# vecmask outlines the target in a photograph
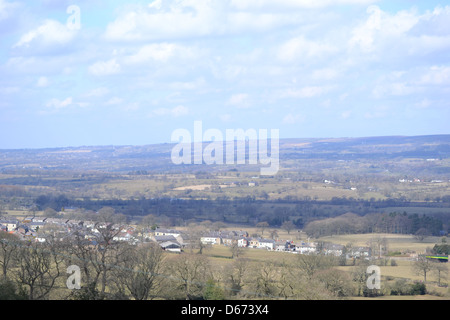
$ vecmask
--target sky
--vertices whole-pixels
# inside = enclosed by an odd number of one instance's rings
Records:
[[[105,145],[142,145],[171,142],[171,133],[180,128],[193,132],[194,121],[202,121],[203,129],[279,129],[280,138],[326,138],[407,135],[449,134],[450,106],[450,3],[446,1],[378,0],[163,0],[138,1],[102,0],[44,0],[28,1],[0,0],[0,149],[71,147]]]

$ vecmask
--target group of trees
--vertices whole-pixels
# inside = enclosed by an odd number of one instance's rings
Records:
[[[441,220],[433,217],[424,215],[420,216],[416,214],[398,213],[394,212],[389,214],[377,213],[361,216],[352,213],[348,213],[332,218],[312,221],[305,226],[304,230],[310,237],[317,237],[344,234],[373,233],[387,233],[414,234],[421,238],[430,235],[438,236],[444,228],[444,226]]]
[[[368,276],[365,272],[365,264],[356,266],[353,274],[334,269],[338,262],[334,257],[319,255],[295,255],[289,259],[260,261],[250,260],[241,255],[234,257],[230,263],[217,266],[206,254],[199,254],[199,250],[189,249],[180,254],[166,253],[157,243],[145,243],[138,246],[112,240],[119,230],[110,223],[100,230],[95,240],[87,241],[83,234],[74,232],[69,239],[62,241],[53,239],[50,231],[46,242],[24,242],[7,233],[0,233],[0,299],[29,299],[33,300],[52,299],[80,299],[84,300],[107,299],[131,299],[136,300],[159,299],[235,299],[249,298],[272,299],[338,299],[353,295],[368,294],[364,288]],[[76,265],[79,270],[81,288],[69,290],[67,285],[71,274],[67,273],[68,267]]]
[[[44,231],[46,242],[26,242],[9,233],[0,232],[0,299],[56,300],[60,299],[93,300],[129,299],[136,300],[161,299],[183,300],[202,299],[245,299],[249,298],[268,299],[340,299],[352,296],[371,296],[383,294],[420,294],[425,288],[410,282],[397,282],[380,290],[367,288],[368,264],[386,265],[385,259],[371,261],[357,259],[352,261],[350,272],[335,267],[344,265],[342,258],[322,254],[300,255],[280,255],[281,259],[274,260],[248,259],[244,251],[234,252],[231,247],[232,254],[229,263],[219,264],[207,255],[194,239],[181,254],[165,252],[156,242],[146,242],[136,245],[113,240],[121,231],[120,224],[107,223],[94,234],[87,235],[80,230],[75,230],[63,240],[54,237],[58,230],[50,228]],[[416,273],[424,276],[425,283],[429,273],[439,271],[439,282],[446,277],[448,271],[445,263],[436,263],[422,258],[412,265]],[[80,288],[70,290],[68,286],[71,275],[68,271],[70,266],[76,266],[79,271]],[[436,250],[448,250],[445,243],[434,246]],[[387,246],[379,242],[375,247]],[[107,217],[107,211],[102,213]]]
[[[329,201],[319,201],[306,197],[299,199],[292,198],[273,200],[257,200],[253,197],[229,198],[225,196],[212,200],[157,198],[152,199],[140,198],[126,200],[122,199],[96,200],[88,199],[73,199],[63,194],[59,195],[41,195],[34,199],[34,206],[38,210],[44,210],[50,208],[59,211],[67,207],[82,208],[86,210],[96,211],[105,206],[111,207],[129,217],[138,217],[150,214],[161,215],[184,221],[195,218],[200,219],[206,219],[225,222],[246,223],[265,221],[272,227],[280,226],[286,221],[291,220],[298,228],[302,228],[305,224],[313,220],[336,217],[350,211],[362,216],[369,216],[386,210],[383,208],[396,207],[423,206],[441,208],[444,213],[440,215],[435,215],[436,219],[428,221],[418,216],[410,229],[415,228],[415,224],[428,223],[427,229],[440,227],[435,220],[439,220],[444,224],[448,223],[449,219],[445,213],[448,207],[448,203],[411,203],[403,199],[373,200],[365,200],[349,198],[334,198]],[[403,221],[403,214],[396,214],[393,221],[398,230],[392,228],[391,232],[398,232],[403,233],[406,227]],[[386,223],[384,229],[389,228],[391,224]]]

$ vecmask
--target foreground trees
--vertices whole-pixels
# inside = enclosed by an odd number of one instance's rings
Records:
[[[40,300],[48,298],[51,292],[57,283],[58,278],[62,275],[65,263],[65,258],[62,254],[65,250],[60,244],[46,242],[45,244],[33,243],[25,246],[19,247],[15,256],[16,268],[16,275],[19,283],[28,288],[28,299],[33,300]]]
[[[322,254],[296,255],[277,253],[276,259],[258,257],[238,256],[231,259],[211,259],[208,254],[189,249],[180,254],[164,252],[157,243],[148,243],[134,245],[114,240],[120,227],[107,224],[100,228],[95,237],[76,231],[72,233],[70,239],[54,241],[50,236],[44,243],[33,243],[21,241],[6,234],[0,234],[0,264],[2,272],[0,282],[0,299],[56,300],[61,299],[102,300],[121,299],[141,300],[158,299],[190,300],[195,299],[283,299],[306,300],[343,299],[352,296],[365,296],[383,293],[379,291],[370,291],[367,287],[367,268],[371,262],[362,259],[355,262],[351,270],[344,271],[340,268],[341,262],[339,258]],[[446,266],[420,259],[415,265],[417,272],[425,277],[431,272],[436,273],[440,281],[445,279],[447,275]],[[80,290],[70,290],[67,285],[69,276],[67,269],[74,266],[79,270]],[[396,283],[390,291],[401,295],[412,291],[410,284]],[[389,288],[384,288],[384,293],[389,292]]]

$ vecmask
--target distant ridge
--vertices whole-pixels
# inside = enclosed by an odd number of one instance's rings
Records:
[[[120,146],[88,146],[32,149],[6,149],[0,150],[0,171],[31,169],[46,170],[98,170],[116,172],[125,172],[135,170],[175,170],[186,169],[199,170],[201,166],[175,166],[171,161],[171,151],[175,143],[162,143],[137,146],[126,145]],[[345,138],[290,138],[280,139],[280,158],[281,166],[288,161],[299,161],[323,159],[328,161],[365,160],[410,158],[423,160],[432,159],[450,159],[450,135],[440,135],[402,136],[361,137]],[[214,166],[202,166],[209,169]]]

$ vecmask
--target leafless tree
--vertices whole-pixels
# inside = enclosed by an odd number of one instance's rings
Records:
[[[265,261],[260,263],[254,267],[250,276],[247,286],[250,289],[245,291],[250,295],[262,298],[274,298],[277,294],[277,272],[275,267],[273,263],[269,261]]]
[[[356,292],[358,296],[362,296],[367,286],[367,280],[369,276],[367,272],[367,268],[370,264],[366,261],[364,259],[361,263],[353,267],[351,272],[352,280],[355,284],[356,290]]]
[[[290,234],[290,233],[295,227],[294,223],[291,221],[289,220],[282,223],[281,228],[285,230]]]
[[[123,227],[111,223],[107,223],[97,227],[98,232],[95,236],[96,242],[95,247],[97,254],[95,255],[96,261],[92,264],[94,268],[100,276],[100,292],[103,297],[106,291],[108,279],[110,272],[115,266],[119,265],[125,252],[123,244],[120,242],[113,239],[122,232]]]
[[[414,262],[412,266],[413,270],[416,274],[421,275],[424,277],[424,282],[426,282],[427,276],[430,270],[431,271],[433,266],[431,261],[429,260],[424,256],[419,256],[417,261]]]
[[[232,259],[237,258],[243,254],[244,250],[244,248],[240,247],[238,241],[232,241],[232,243],[230,247],[230,250],[232,254]]]
[[[321,254],[309,254],[311,255],[300,254],[296,260],[295,266],[305,275],[307,279],[312,279],[315,273],[319,270],[326,269],[332,265],[332,258]]]
[[[19,247],[16,258],[17,260],[16,277],[20,284],[24,285],[28,290],[28,298],[31,300],[39,300],[48,299],[50,293],[55,286],[59,277],[65,272],[64,268],[65,264],[65,258],[62,254],[63,251],[57,244],[47,241],[44,243],[32,243]]]
[[[263,235],[265,230],[266,229],[270,226],[269,225],[266,221],[262,221],[264,222],[260,222],[256,224],[256,227],[261,231],[261,235]]]
[[[351,295],[354,291],[352,287],[351,279],[347,272],[339,270],[333,268],[329,268],[331,269],[322,270],[316,273],[314,276],[318,281],[324,284],[325,288],[334,295],[339,298],[347,297]]]
[[[437,262],[433,262],[432,267],[432,272],[437,276],[438,280],[438,286],[441,286],[441,281],[442,279],[446,279],[448,275],[448,267],[446,263]]]
[[[185,253],[171,259],[169,267],[170,272],[173,283],[179,290],[184,298],[187,300],[191,300],[201,296],[202,294],[202,290],[210,276],[210,266],[207,257],[200,255],[189,253]]]
[[[121,290],[128,292],[136,300],[146,300],[157,295],[161,285],[163,266],[163,252],[160,246],[154,242],[137,247],[131,246],[126,250],[124,259],[121,265],[113,270],[113,274],[115,275],[115,282],[118,286],[124,288]]]
[[[8,278],[8,270],[11,268],[14,261],[14,258],[20,244],[18,239],[15,235],[0,231],[0,264],[4,281]]]
[[[224,271],[224,277],[225,287],[229,290],[231,295],[238,295],[241,291],[244,285],[246,275],[249,263],[248,259],[242,258],[237,258],[233,263],[227,266]]]

